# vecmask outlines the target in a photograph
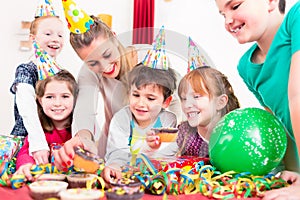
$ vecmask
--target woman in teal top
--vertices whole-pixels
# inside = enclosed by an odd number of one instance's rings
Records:
[[[258,0],[254,1],[250,0],[233,1],[223,0],[216,0],[217,5],[221,14],[225,19],[225,27],[227,31],[237,39],[239,43],[256,42],[242,57],[238,65],[238,72],[249,89],[256,97],[259,101],[261,105],[271,112],[282,122],[286,129],[288,134],[288,147],[284,162],[286,169],[296,171],[300,171],[299,162],[299,155],[296,147],[300,148],[300,76],[300,38],[300,2],[297,2],[284,17],[285,7],[285,0],[269,0],[271,1]]]

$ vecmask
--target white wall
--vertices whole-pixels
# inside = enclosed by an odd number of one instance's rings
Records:
[[[186,65],[185,61],[187,49],[184,41],[177,41],[176,38],[186,38],[189,36],[205,50],[212,60],[216,68],[220,70],[228,76],[243,107],[254,106],[259,106],[256,100],[244,85],[237,73],[236,68],[237,61],[241,55],[249,45],[239,45],[225,30],[223,26],[223,17],[220,16],[213,0],[186,0],[188,1],[178,0],[165,1],[163,0],[155,0],[155,28],[159,29],[163,24],[166,30],[166,42],[171,54],[171,61],[173,66],[183,73],[185,73]],[[3,5],[0,14],[1,33],[0,42],[1,46],[0,50],[1,60],[0,87],[1,94],[0,115],[0,134],[9,134],[14,124],[13,113],[13,95],[9,92],[9,88],[13,81],[16,67],[22,62],[26,61],[32,54],[31,52],[22,52],[18,50],[20,40],[28,39],[26,35],[20,35],[21,20],[32,20],[38,0],[30,0],[24,1],[12,0],[2,2]],[[130,35],[132,26],[133,10],[133,0],[76,0],[75,2],[84,10],[89,14],[107,13],[113,15],[112,29],[119,35]],[[68,69],[76,76],[82,64],[82,63],[70,46],[68,40],[68,31],[66,28],[66,40],[64,49],[58,58],[58,62],[63,66]],[[63,14],[60,0],[53,0],[55,9],[64,21]],[[289,0],[288,6],[292,3],[297,0]],[[130,42],[129,38],[124,43]]]

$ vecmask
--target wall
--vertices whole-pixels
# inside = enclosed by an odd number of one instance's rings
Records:
[[[257,101],[244,85],[237,73],[236,66],[238,59],[249,45],[240,45],[225,31],[223,23],[223,17],[219,15],[217,8],[213,0],[206,1],[192,0],[185,1],[181,0],[174,0],[168,1],[160,0],[156,0],[155,26],[157,31],[163,24],[167,30],[166,35],[167,50],[170,54],[172,65],[179,71],[184,74],[186,70],[186,57],[187,47],[185,42],[182,38],[186,39],[189,36],[201,46],[210,57],[215,67],[220,70],[228,76],[241,103],[242,107],[254,106],[259,107]],[[1,34],[0,41],[1,46],[0,50],[1,60],[0,87],[1,94],[0,115],[0,134],[8,134],[12,128],[14,123],[13,114],[13,95],[9,92],[9,88],[13,81],[15,70],[19,63],[27,61],[33,52],[23,52],[19,51],[19,41],[27,38],[27,36],[20,34],[21,20],[32,20],[38,0],[30,0],[24,1],[12,0],[5,2],[0,13]],[[130,43],[133,11],[133,0],[77,0],[76,3],[89,14],[107,13],[113,15],[113,21],[112,28],[120,37],[125,36],[123,40],[125,44]],[[63,66],[68,69],[76,76],[82,64],[82,62],[73,51],[68,42],[68,31],[66,28],[66,41],[64,49],[58,58],[58,62]],[[62,8],[60,0],[53,0],[55,8],[64,21]],[[289,7],[295,0],[287,1]]]

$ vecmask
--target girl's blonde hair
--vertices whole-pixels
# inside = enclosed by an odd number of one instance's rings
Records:
[[[31,22],[30,29],[30,34],[35,35],[36,35],[38,28],[40,22],[45,19],[50,19],[52,18],[57,19],[62,22],[58,16],[40,16],[42,17],[37,17]]]
[[[231,111],[235,109],[240,107],[239,101],[235,95],[232,87],[227,78],[224,74],[217,70],[208,66],[199,67],[185,75],[180,82],[178,88],[178,94],[180,99],[184,93],[186,93],[188,84],[190,84],[195,92],[204,95],[208,95],[210,99],[214,97],[217,97],[223,94],[228,95],[228,102],[226,106],[221,110],[221,116],[222,116]]]
[[[113,40],[117,42],[118,48],[121,58],[120,57],[121,66],[120,73],[117,78],[119,79],[121,77],[126,73],[132,69],[137,63],[132,60],[133,59],[134,59],[131,55],[121,43],[115,36],[115,35],[109,27],[103,22],[98,18],[92,15],[91,18],[93,18],[94,22],[93,27],[92,25],[91,29],[84,33],[80,34],[70,33],[70,41],[71,45],[77,54],[78,54],[78,50],[82,48],[87,47],[96,39],[101,36],[101,37]]]
[[[41,80],[37,82],[35,92],[36,90],[36,99],[38,111],[39,118],[42,126],[45,131],[50,132],[55,128],[52,122],[51,118],[50,118],[44,113],[43,109],[38,100],[42,98],[43,97],[45,93],[45,89],[48,83],[52,82],[53,80],[57,81],[66,82],[68,86],[68,88],[71,92],[74,97],[74,103],[76,99],[78,92],[78,86],[74,77],[71,73],[66,70],[61,70],[61,71],[54,75],[55,76],[50,76],[43,80]],[[73,112],[69,115],[68,119],[68,123],[67,123],[65,128],[67,128],[70,132],[71,128],[72,118]],[[75,107],[75,102],[74,105]]]

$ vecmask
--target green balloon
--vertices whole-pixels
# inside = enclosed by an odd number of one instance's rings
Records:
[[[220,120],[212,131],[209,143],[209,152],[210,160],[213,166],[223,173],[228,171],[233,170],[239,173],[242,172],[249,172],[254,175],[265,175],[269,173],[280,164],[285,154],[287,146],[287,139],[285,130],[282,124],[270,113],[262,109],[256,108],[245,108],[243,109],[237,109],[227,114]]]

